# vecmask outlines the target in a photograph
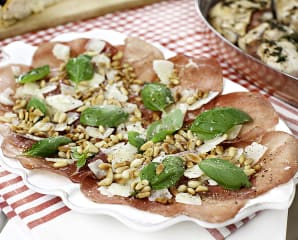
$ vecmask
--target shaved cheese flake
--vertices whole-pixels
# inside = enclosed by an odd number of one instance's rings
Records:
[[[29,134],[25,134],[24,136],[25,138],[37,141],[43,140],[44,138]]]
[[[54,56],[58,59],[63,61],[67,61],[69,59],[70,53],[70,48],[69,46],[58,43],[56,44],[54,45],[56,46],[54,46],[52,51]]]
[[[213,186],[219,185],[218,184],[215,180],[211,179],[209,179],[207,180],[208,184],[208,185]]]
[[[177,103],[175,104],[174,104],[170,106],[165,110],[167,111],[163,111],[162,116],[163,117],[167,116],[165,115],[167,114],[175,109],[177,109],[181,110],[182,114],[185,115],[188,109],[188,105],[185,103]]]
[[[155,200],[160,198],[165,199],[171,199],[172,197],[172,195],[166,187],[165,189],[157,190],[153,190],[151,193],[151,194],[148,199],[150,200],[148,201],[155,201]]]
[[[155,72],[160,80],[160,82],[164,84],[168,84],[170,83],[169,79],[172,74],[174,69],[174,65],[172,62],[165,60],[154,60],[153,63],[153,68]]]
[[[69,125],[76,121],[78,118],[79,120],[79,115],[80,117],[79,113],[75,112],[68,112],[67,115],[67,124],[69,124]]]
[[[228,135],[227,140],[231,140],[236,138],[238,135],[242,127],[242,125],[235,125],[235,126],[228,130],[226,134]]]
[[[112,183],[109,187],[102,186],[97,189],[101,192],[100,193],[109,197],[111,197],[115,195],[124,197],[128,197],[130,196],[132,191],[131,192],[130,184],[124,184]]]
[[[67,128],[67,124],[65,123],[58,123],[57,125],[56,123],[54,130],[59,132],[60,131],[65,131]]]
[[[36,96],[42,98],[43,98],[43,96],[40,92],[40,89],[38,84],[36,83],[27,83],[22,86],[17,88],[15,96],[16,98],[20,98],[28,96]]]
[[[246,158],[253,159],[255,163],[256,162],[259,161],[265,153],[267,151],[268,147],[265,146],[255,142],[252,143],[252,144],[246,147],[245,146],[244,153],[246,157]]]
[[[60,86],[61,94],[65,95],[69,95],[74,96],[76,93],[75,87],[61,83]]]
[[[75,162],[74,161],[73,159],[61,158],[45,158],[46,161],[57,163],[65,163],[65,165],[71,164]]]
[[[121,142],[111,147],[107,148],[102,148],[101,151],[105,154],[109,154],[113,152],[118,150],[119,149],[123,148],[125,145],[125,143],[123,142]]]
[[[109,137],[113,132],[114,130],[114,128],[109,128],[105,129],[105,132],[103,133],[99,132],[99,129],[97,128],[88,126],[87,128],[86,126],[86,132],[90,137],[102,139]]]
[[[83,102],[72,97],[68,95],[58,94],[59,95],[54,95],[46,97],[46,101],[48,105],[49,105],[55,109],[62,112],[67,112],[75,109],[83,105]]]
[[[99,86],[105,79],[104,76],[100,75],[102,74],[94,73],[93,77],[92,79],[88,81],[88,85],[93,88],[95,88]]]
[[[114,69],[112,69],[106,72],[106,76],[108,80],[114,80],[116,76],[118,73],[118,71]]]
[[[201,108],[202,106],[209,102],[216,97],[219,93],[219,92],[210,91],[207,97],[200,99],[194,103],[188,106],[188,110],[193,110]]]
[[[10,99],[11,95],[15,92],[10,88],[6,88],[1,94],[0,92],[0,104],[8,105],[10,106],[14,105],[14,103],[11,99],[11,97]]]
[[[181,93],[183,99],[185,99],[189,97],[191,97],[196,94],[196,90],[194,89],[183,89]]]
[[[244,151],[243,148],[237,148],[237,152],[235,156],[234,155],[234,159],[239,159],[241,155],[242,155]]]
[[[132,103],[126,103],[124,107],[123,108],[124,111],[130,114],[132,113],[137,109],[137,105]]]
[[[43,131],[41,132],[46,132],[50,130],[51,129],[53,129],[54,125],[53,123],[48,122],[44,123],[40,121],[38,122],[30,128],[29,133],[33,133]]]
[[[105,47],[106,43],[104,41],[97,39],[90,39],[86,46],[86,49],[89,51],[93,51],[98,53],[102,52],[102,51]]]
[[[142,126],[141,122],[137,122],[135,123],[126,123],[126,126],[127,132],[130,131],[135,131],[139,133],[144,136],[146,135],[146,129],[142,127]]]
[[[92,62],[94,62],[97,66],[104,65],[108,67],[109,66],[110,66],[111,61],[109,57],[108,57],[104,54],[101,54],[97,55],[92,58]]]
[[[188,178],[196,178],[202,176],[204,173],[199,167],[198,165],[194,165],[193,167],[189,168],[186,169],[184,173],[184,176]]]
[[[54,82],[53,84],[49,84],[44,87],[41,89],[40,88],[40,93],[44,94],[54,91],[57,87],[57,86]]]
[[[114,99],[121,102],[125,102],[129,99],[128,98],[125,94],[120,91],[119,87],[123,86],[122,85],[122,82],[121,84],[117,83],[110,85],[107,86],[107,89],[105,93],[105,98],[108,99]]]
[[[133,91],[135,95],[138,95],[142,88],[140,85],[136,84],[131,84],[130,87],[132,91]]]
[[[158,157],[156,157],[151,161],[153,162],[160,163],[167,157],[171,156],[175,156],[175,154],[167,155],[166,156],[165,152],[161,152]]]
[[[96,73],[95,72],[92,79],[87,81],[83,81],[78,84],[78,86],[77,86],[79,91],[85,91],[91,88],[95,88],[99,87],[99,86],[103,81],[104,83],[105,77],[100,74]]]
[[[188,193],[178,193],[175,198],[176,202],[178,202],[186,204],[197,205],[201,205],[202,203],[200,196],[196,195],[194,195],[194,196]]]
[[[217,137],[216,137],[213,139],[205,141],[203,145],[199,146],[196,150],[198,153],[199,154],[207,153],[208,152],[215,148],[217,145],[221,143],[227,139],[227,134],[224,134],[224,135]]]
[[[99,165],[104,162],[100,159],[97,160],[92,162],[88,164],[88,166],[89,168],[98,179],[104,178],[106,175],[106,171],[99,168]]]
[[[134,155],[138,152],[137,148],[128,143],[124,144],[117,144],[112,147],[109,149],[107,149],[109,153],[108,153],[112,160],[112,164],[115,164],[116,162],[129,161],[133,160],[134,159]]]

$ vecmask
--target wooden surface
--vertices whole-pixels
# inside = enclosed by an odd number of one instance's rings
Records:
[[[160,0],[83,0],[64,0],[60,2],[47,8],[43,12],[36,14],[32,15],[22,20],[11,26],[4,28],[0,28],[0,39],[14,36],[28,32],[42,29],[55,26],[69,22],[79,20],[86,19],[102,15],[107,13],[141,6],[152,3],[162,1]]]

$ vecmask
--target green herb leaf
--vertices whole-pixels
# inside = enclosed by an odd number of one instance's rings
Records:
[[[152,140],[155,144],[155,142],[159,142],[166,138],[167,135],[171,135],[172,134],[178,130],[183,126],[183,122],[184,116],[181,110],[179,109],[175,109],[169,113],[164,117],[160,120],[154,122],[148,126],[147,133],[147,140]]]
[[[86,163],[88,156],[89,158],[88,152],[83,152],[82,154],[78,153],[77,149],[76,147],[72,149],[71,158],[75,160],[76,160],[76,166],[79,168],[83,167]]]
[[[151,187],[155,190],[167,188],[172,186],[176,184],[181,177],[183,176],[184,170],[184,166],[182,158],[175,156],[169,156],[164,159],[161,164],[163,164],[164,168],[162,172],[158,175],[156,173],[156,167],[160,164],[158,163],[152,162],[146,166],[141,170],[140,175],[141,180],[147,179],[149,182]]]
[[[135,131],[129,131],[128,134],[128,141],[131,145],[135,146],[139,150],[142,145],[147,141],[139,135],[141,134]]]
[[[248,187],[252,186],[243,170],[230,162],[229,161],[216,158],[210,158],[200,162],[199,165],[200,169],[209,177],[217,182],[218,184],[227,189],[234,190],[240,189],[243,185],[244,187]]]
[[[144,106],[148,109],[155,111],[162,111],[168,106],[172,103],[174,102],[170,89],[165,86],[164,84],[156,83],[146,83],[144,87],[141,92],[141,95]]]
[[[75,82],[77,84],[82,81],[91,80],[94,74],[94,68],[90,57],[86,55],[81,55],[75,58],[71,58],[67,63],[66,66],[66,70],[69,76],[71,81]]]
[[[298,32],[294,32],[290,34],[288,34],[283,36],[282,39],[286,39],[291,42],[295,44],[297,44],[298,42]]]
[[[191,125],[190,130],[194,133],[202,140],[207,140],[215,138],[213,137],[221,136],[234,126],[237,125],[252,121],[252,118],[246,113],[240,110],[234,108],[228,107],[224,107],[220,108],[215,108],[204,112],[198,116]]]
[[[33,82],[40,80],[44,78],[50,73],[50,69],[49,65],[47,65],[33,69],[28,72],[17,77],[16,81],[18,82],[16,83],[20,83],[22,84],[26,83]]]
[[[45,102],[43,100],[36,97],[31,97],[28,103],[26,108],[28,112],[32,107],[35,109],[39,109],[45,116],[47,112],[47,108]]]
[[[104,106],[96,106],[90,107],[86,109],[81,113],[80,117],[80,121],[83,125],[94,126],[114,127],[116,127],[122,123],[126,122],[128,118],[129,114],[124,111],[120,108],[116,106],[112,105],[106,105]]]
[[[67,144],[71,142],[71,139],[67,137],[59,136],[55,137],[52,137],[41,140],[32,145],[32,147],[23,153],[27,156],[31,156],[48,157],[58,152],[58,148],[59,146]]]

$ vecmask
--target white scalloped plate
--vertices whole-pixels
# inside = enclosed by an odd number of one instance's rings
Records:
[[[207,222],[181,215],[174,217],[166,217],[132,208],[128,206],[109,204],[101,204],[95,203],[84,197],[80,190],[79,184],[73,183],[65,177],[43,170],[28,170],[22,167],[20,163],[16,160],[4,157],[2,151],[0,151],[0,163],[2,167],[9,171],[17,174],[21,176],[26,186],[35,191],[45,194],[55,195],[61,197],[63,201],[70,209],[87,214],[103,214],[111,216],[117,219],[129,227],[141,231],[157,231],[183,221],[191,221],[203,227],[212,228],[222,227],[234,223],[236,223],[242,219],[251,215],[258,211],[266,209],[286,209],[290,206],[295,194],[295,180],[293,179],[287,183],[279,186],[260,196],[249,201],[239,212],[235,217],[225,222],[216,224]],[[17,63],[30,65],[33,53],[36,48],[22,42],[14,42],[3,48],[5,59],[0,65],[12,63]],[[80,33],[71,33],[63,34],[52,40],[59,41],[69,41],[78,38],[99,38],[105,40],[115,45],[123,43],[126,36],[117,32],[108,30],[95,30],[90,32]],[[245,88],[224,78],[224,93],[239,91],[247,91]],[[164,53],[166,58],[176,55],[162,46],[156,44]],[[276,129],[281,131],[290,132],[284,122],[280,121]],[[0,136],[0,144],[4,138]]]

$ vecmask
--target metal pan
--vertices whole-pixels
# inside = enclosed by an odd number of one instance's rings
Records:
[[[197,10],[206,27],[206,36],[209,40],[211,46],[220,58],[224,59],[228,63],[240,73],[248,80],[267,92],[272,95],[276,96],[298,108],[298,78],[289,75],[289,74],[281,72],[267,65],[258,59],[246,53],[223,37],[220,33],[215,30],[207,20],[207,17],[209,10],[218,0],[195,0]]]

